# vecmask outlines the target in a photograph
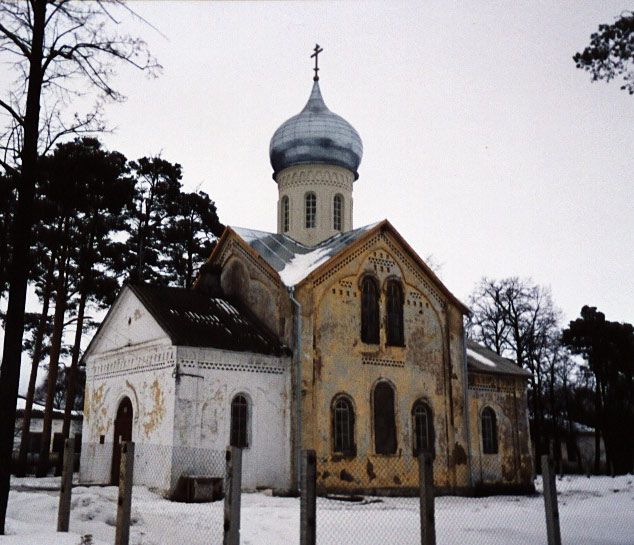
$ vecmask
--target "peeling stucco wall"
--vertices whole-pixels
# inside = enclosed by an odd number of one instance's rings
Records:
[[[335,489],[347,484],[351,477],[357,486],[368,488],[416,487],[418,475],[413,455],[411,410],[415,400],[423,399],[432,408],[434,428],[435,480],[442,486],[468,486],[467,432],[464,420],[464,361],[461,313],[433,285],[431,281],[404,253],[390,236],[381,233],[347,258],[332,263],[333,274],[323,271],[322,276],[302,286],[297,295],[303,307],[302,344],[302,446],[317,450],[320,465],[319,486]],[[382,380],[390,382],[395,390],[397,450],[395,456],[376,454],[373,435],[372,390]],[[343,392],[354,402],[356,456],[341,456],[333,452],[331,421],[332,398]],[[361,342],[360,283],[365,274],[370,274],[379,281],[381,328],[379,345],[372,345]],[[404,312],[405,346],[386,346],[386,283],[391,277],[401,280],[404,290]]]
[[[528,413],[525,378],[469,372],[469,407],[473,472],[475,485],[512,484],[531,486],[533,477],[533,467],[528,419]],[[484,407],[490,407],[495,412],[497,426],[498,450],[496,454],[483,454],[481,415]]]
[[[287,490],[290,486],[290,358],[189,347],[178,347],[179,378],[177,382],[174,428],[174,446],[181,448],[206,448],[223,452],[229,444],[231,400],[240,393],[248,400],[248,447],[243,450],[243,488],[266,487]],[[175,475],[179,473],[176,465],[173,470]]]
[[[80,479],[84,482],[107,482],[110,474],[114,436],[114,423],[118,408],[124,398],[129,398],[133,407],[132,439],[136,444],[136,459],[144,457],[157,463],[140,463],[135,466],[135,483],[150,483],[154,486],[169,482],[169,464],[164,463],[166,453],[173,443],[174,377],[175,351],[169,339],[136,297],[129,290],[123,292],[111,312],[89,352],[85,357],[87,374],[85,394]]]
[[[229,297],[234,297],[238,299],[264,324],[281,339],[288,344],[291,326],[288,316],[291,316],[291,307],[286,290],[277,277],[259,260],[237,240],[237,235],[231,234],[224,243],[223,247],[216,255],[214,263],[222,267],[221,282],[223,293]]]

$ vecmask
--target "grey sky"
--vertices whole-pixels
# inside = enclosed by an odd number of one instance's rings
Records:
[[[634,100],[616,84],[591,83],[589,75],[575,68],[571,55],[583,48],[599,23],[611,21],[628,5],[624,2],[375,2],[176,2],[135,2],[132,7],[156,26],[168,39],[146,27],[137,26],[165,68],[158,80],[147,80],[127,72],[120,74],[121,86],[129,101],[106,112],[118,131],[105,137],[107,144],[131,157],[157,153],[184,166],[186,186],[207,191],[216,202],[223,223],[274,231],[277,193],[268,158],[268,141],[279,124],[302,108],[311,89],[311,51],[317,41],[322,47],[320,81],[326,105],[352,123],[362,136],[365,150],[354,192],[355,227],[387,217],[423,257],[431,253],[442,265],[441,277],[453,292],[464,300],[480,277],[527,276],[550,287],[567,320],[576,317],[583,303],[597,305],[611,320],[634,321],[634,198],[632,145]]]
[[[312,84],[312,49],[317,41],[322,46],[320,84],[326,104],[356,127],[364,141],[364,154],[354,192],[355,227],[388,218],[421,256],[431,255],[442,264],[441,277],[451,291],[464,301],[479,278],[518,275],[552,287],[554,301],[563,309],[565,320],[576,318],[583,303],[598,306],[611,320],[634,321],[634,199],[632,137],[634,130],[634,100],[616,84],[591,83],[589,74],[576,69],[571,56],[586,45],[599,23],[610,22],[629,4],[603,0],[592,2],[191,2],[132,2],[131,7],[158,28],[167,38],[141,24],[131,24],[130,32],[144,37],[165,69],[160,79],[149,80],[130,70],[121,71],[116,84],[129,100],[107,108],[106,116],[117,131],[102,137],[108,147],[122,152],[131,159],[156,154],[183,164],[185,186],[206,191],[216,202],[221,220],[227,224],[275,231],[277,190],[268,158],[268,143],[275,129],[306,104]]]

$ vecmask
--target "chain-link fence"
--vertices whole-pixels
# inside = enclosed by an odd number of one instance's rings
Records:
[[[397,456],[373,456],[369,459],[345,458],[318,458],[313,455],[315,507],[312,523],[318,544],[421,544],[421,502],[418,459],[410,461]],[[223,541],[225,501],[219,501],[224,493],[227,463],[226,452],[203,449],[167,449],[163,446],[137,444],[134,453],[134,485],[131,498],[130,545],[167,544],[219,544]],[[547,527],[548,511],[542,476],[534,480],[536,491],[527,493],[514,488],[522,482],[501,459],[491,455],[480,460],[483,471],[473,472],[475,486],[449,488],[452,482],[468,482],[472,475],[461,474],[467,466],[451,468],[442,457],[437,457],[423,475],[434,474],[433,518],[437,545],[468,543],[475,545],[530,545],[547,542]],[[553,479],[557,491],[558,519],[562,545],[634,545],[634,475],[608,476],[560,475]],[[82,452],[81,483],[75,474],[70,511],[70,532],[81,537],[81,543],[115,543],[119,489],[109,483],[113,477],[113,445],[86,446]],[[240,513],[241,543],[251,545],[268,545],[272,543],[299,543],[300,532],[309,526],[300,515],[298,498],[273,496],[272,491],[243,493],[232,513]],[[12,497],[9,506],[10,529],[31,528],[55,529],[60,482],[60,478],[12,479]],[[490,481],[476,481],[480,475],[490,475]]]
[[[204,545],[223,544],[223,497],[225,470],[225,452],[207,449],[146,444],[136,444],[134,452],[133,483],[130,522],[130,545]],[[81,485],[73,487],[70,530],[85,536],[90,535],[95,542],[114,543],[117,509],[118,487],[111,483],[118,483],[120,456],[116,455],[112,444],[88,445],[83,447],[80,473]]]
[[[418,463],[416,459],[406,460],[402,458],[376,456],[364,461],[343,459],[336,461],[317,458],[317,488],[319,495],[317,499],[317,544],[322,545],[396,543],[407,545],[421,544]]]

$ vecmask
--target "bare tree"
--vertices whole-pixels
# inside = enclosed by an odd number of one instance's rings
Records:
[[[549,289],[536,285],[529,279],[511,277],[500,280],[483,278],[472,293],[469,300],[472,312],[467,328],[469,337],[499,354],[516,361],[519,366],[531,371],[529,398],[529,407],[533,422],[533,436],[538,457],[546,451],[545,401],[553,399],[557,367],[563,357],[561,345],[561,333],[559,328],[560,312],[554,305]]]
[[[15,423],[15,416],[20,366],[29,260],[35,182],[37,178],[38,156],[65,135],[104,129],[100,106],[106,100],[120,100],[124,98],[110,86],[116,60],[153,72],[159,67],[149,54],[143,41],[117,32],[115,13],[118,8],[127,9],[121,2],[72,2],[68,0],[8,0],[0,3],[0,54],[5,61],[12,64],[15,76],[12,85],[5,89],[0,104],[6,123],[0,142],[0,164],[8,174],[16,177],[18,194],[11,232],[12,254],[9,269],[9,293],[0,381],[0,534],[4,534]],[[83,115],[68,115],[68,107],[80,94],[98,94],[96,105]],[[47,399],[47,410],[53,403]]]

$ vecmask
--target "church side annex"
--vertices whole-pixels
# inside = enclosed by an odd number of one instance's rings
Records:
[[[417,487],[416,455],[423,450],[434,453],[434,481],[441,489],[466,492],[478,488],[531,490],[533,475],[526,394],[528,371],[465,338],[464,318],[470,311],[449,290],[387,220],[354,230],[352,194],[363,152],[361,137],[349,123],[328,109],[320,92],[317,63],[312,91],[304,109],[281,125],[270,142],[270,158],[279,192],[276,233],[228,226],[201,272],[193,290],[134,284],[125,286],[84,355],[87,377],[80,480],[92,483],[114,474],[116,444],[129,438],[137,443],[137,458],[144,458],[144,445],[161,450],[166,461],[161,472],[150,470],[151,458],[136,460],[135,481],[173,493],[181,475],[204,470],[182,462],[198,449],[223,449],[229,444],[244,447],[244,486],[289,490],[297,486],[297,456],[300,449],[315,449],[318,459],[318,487],[323,491],[356,490],[380,493],[402,493]]]

